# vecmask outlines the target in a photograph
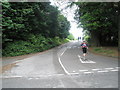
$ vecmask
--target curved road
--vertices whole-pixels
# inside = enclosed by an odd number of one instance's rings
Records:
[[[47,51],[46,52],[37,54],[28,58],[23,59],[16,61],[18,60],[15,60],[11,63],[16,63],[16,64],[13,68],[9,70],[4,73],[3,72],[2,83],[3,88],[118,88],[118,68],[119,70],[118,63],[118,59],[116,58],[107,57],[103,56],[95,55],[89,52],[85,60],[82,59],[82,52],[80,48],[80,41],[74,41],[67,43],[60,46]],[[7,60],[3,60],[3,63],[7,63],[8,62]]]

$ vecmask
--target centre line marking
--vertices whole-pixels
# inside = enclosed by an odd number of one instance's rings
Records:
[[[58,57],[59,61],[59,62],[61,66],[65,72],[66,74],[70,75],[70,74],[65,68],[62,63],[60,59],[60,57]]]
[[[62,52],[61,56],[64,54],[67,49],[67,48]]]

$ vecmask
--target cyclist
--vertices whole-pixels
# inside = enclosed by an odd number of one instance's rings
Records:
[[[88,45],[85,41],[84,39],[82,44],[81,42],[81,45],[83,53],[84,58],[84,60],[87,52],[88,46]]]

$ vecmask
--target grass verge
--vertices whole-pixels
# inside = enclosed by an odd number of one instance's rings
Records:
[[[118,47],[89,47],[89,51],[95,54],[97,54],[107,56],[114,57],[118,58]]]

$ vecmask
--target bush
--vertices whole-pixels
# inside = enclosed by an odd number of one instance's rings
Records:
[[[2,55],[5,56],[16,56],[32,53],[39,52],[50,49],[50,48],[60,45],[60,44],[68,42],[68,40],[66,39],[60,39],[59,37],[51,38],[46,38],[39,34],[40,35],[36,35],[30,34],[28,38],[27,40],[26,38],[26,41],[21,40],[7,43],[6,47],[2,50]]]
[[[16,56],[26,54],[33,52],[33,48],[31,48],[31,43],[30,42],[22,41],[16,41],[12,43],[8,43],[6,48],[5,49],[4,48],[2,52],[3,56]]]

